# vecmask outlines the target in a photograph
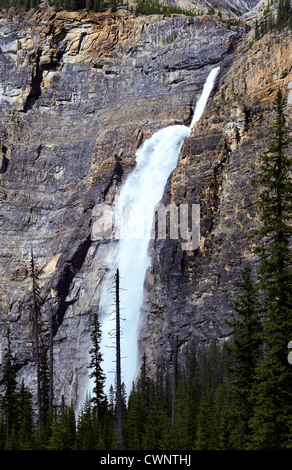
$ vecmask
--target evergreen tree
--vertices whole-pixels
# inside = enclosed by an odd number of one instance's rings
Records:
[[[5,421],[3,413],[1,411],[0,418],[0,450],[4,450],[5,447],[6,437],[7,432],[6,431]]]
[[[263,305],[264,309],[263,324],[264,358],[258,366],[256,376],[256,386],[254,392],[254,415],[250,422],[253,431],[251,447],[262,449],[272,449],[285,448],[288,439],[291,432],[292,398],[292,369],[287,360],[287,345],[292,337],[292,287],[291,250],[289,243],[292,233],[291,217],[292,209],[291,158],[287,157],[285,153],[291,140],[288,136],[289,132],[286,126],[285,113],[285,103],[282,91],[278,89],[274,104],[274,110],[276,114],[272,142],[267,154],[262,157],[262,165],[255,182],[263,187],[259,200],[260,215],[264,225],[255,233],[260,236],[261,244],[255,250],[259,258],[259,267],[258,274],[260,286],[264,296]]]
[[[95,12],[99,12],[100,10],[100,1],[102,0],[94,0],[93,5],[93,11]]]
[[[100,417],[93,412],[92,417],[92,449],[97,450],[104,449],[106,448],[105,443],[104,437],[107,437],[103,435],[103,429]],[[103,419],[104,417],[104,412],[103,414]]]
[[[291,20],[292,16],[291,1],[289,0],[279,0],[278,5],[277,12],[276,27],[280,32],[285,26],[291,27]]]
[[[152,382],[149,376],[146,359],[146,354],[144,353],[138,379],[136,385],[133,383],[132,389],[130,394],[128,403],[127,420],[125,434],[126,444],[125,442],[125,447],[132,450],[139,450],[143,449],[143,444],[144,426],[149,412],[151,399]]]
[[[151,389],[151,379],[150,379],[147,365],[146,354],[144,353],[140,370],[140,374],[138,380],[138,389],[140,393],[141,393],[143,406],[147,413],[148,413],[150,403]]]
[[[49,369],[47,353],[45,349],[43,347],[40,366],[41,393],[41,400],[42,412],[43,420],[44,420],[48,417],[49,411]]]
[[[216,395],[218,387],[223,382],[223,377],[224,365],[220,348],[216,340],[212,340],[209,347],[205,351],[201,351],[199,355],[199,363],[201,379],[200,390],[200,400],[197,417],[197,421],[196,438],[194,446],[196,450],[216,450],[218,446],[218,430],[219,424],[216,420],[216,416],[215,412],[216,408]]]
[[[52,430],[51,428],[53,420],[53,410],[50,406],[49,393],[49,368],[47,352],[43,346],[40,359],[40,385],[41,407],[41,417],[42,415],[40,434],[40,446],[46,447],[47,443],[50,438]]]
[[[92,347],[90,350],[91,359],[90,363],[88,367],[91,369],[90,378],[94,378],[94,384],[92,401],[95,407],[96,413],[99,414],[104,407],[104,402],[105,398],[104,389],[105,376],[102,369],[101,365],[102,359],[102,355],[100,350],[101,332],[100,325],[97,314],[94,312],[92,323],[91,339],[92,343]]]
[[[215,398],[215,411],[216,435],[216,448],[220,450],[226,450],[230,448],[230,434],[231,430],[230,423],[230,413],[229,408],[227,387],[222,383],[220,383],[217,388]]]
[[[32,396],[28,389],[25,386],[23,380],[19,396],[20,419],[18,433],[17,437],[18,445],[19,450],[30,450],[34,449],[35,441],[35,433],[33,417],[33,413]]]
[[[4,417],[6,430],[6,442],[8,442],[18,425],[18,403],[17,384],[16,375],[15,360],[12,354],[10,333],[10,329],[8,327],[6,336],[7,342],[7,346],[5,352],[3,367],[3,379],[2,379],[4,391],[3,393],[1,406],[4,413]]]
[[[93,424],[93,418],[92,403],[91,399],[90,394],[87,394],[86,398],[83,405],[78,417],[76,429],[76,450],[94,450]]]
[[[143,441],[143,449],[154,450],[158,450],[162,449],[162,445],[164,441],[165,436],[168,430],[169,422],[167,418],[165,410],[160,406],[158,397],[156,392],[154,388],[154,383],[152,383],[152,389],[150,405],[148,414],[146,420],[144,424]]]
[[[69,7],[71,11],[76,11],[77,9],[77,0],[70,0],[70,7]]]
[[[143,447],[143,440],[144,426],[146,419],[147,415],[146,410],[143,405],[143,399],[142,394],[139,388],[134,385],[134,382],[129,396],[127,413],[126,424],[124,428],[124,448],[131,450],[141,450]]]
[[[255,25],[255,40],[258,40],[260,37],[260,31],[258,23],[258,21],[256,18]]]
[[[117,0],[110,0],[110,6],[111,12],[116,12],[117,10]]]
[[[63,0],[63,8],[66,10],[70,10],[70,6],[71,6],[70,0]]]
[[[238,449],[246,447],[250,435],[249,422],[253,412],[251,400],[251,392],[254,384],[255,376],[255,370],[261,356],[262,346],[261,332],[262,328],[260,314],[261,309],[258,297],[258,290],[254,280],[251,275],[251,269],[248,264],[242,271],[241,276],[241,281],[235,284],[239,288],[239,292],[234,302],[233,308],[236,314],[235,320],[227,323],[233,327],[233,338],[226,347],[230,354],[226,361],[227,366],[231,375],[230,382],[230,393],[235,406],[236,418],[236,429],[233,427],[233,443]]]
[[[69,408],[65,406],[62,410],[60,415],[56,418],[52,424],[52,434],[48,442],[47,449],[50,450],[74,450],[75,434],[75,415],[72,406]]]
[[[187,403],[187,394],[182,381],[180,381],[176,392],[175,409],[173,428],[173,432],[175,440],[176,448],[179,450],[190,449],[192,444],[191,437],[189,430],[189,409]]]
[[[115,416],[112,410],[110,404],[106,403],[99,430],[98,440],[97,445],[96,443],[97,448],[106,450],[111,449],[116,449],[116,441],[117,431],[115,425]],[[123,420],[125,417],[125,403],[123,398]]]
[[[39,283],[39,271],[36,265],[34,259],[34,255],[31,247],[31,253],[30,274],[32,281],[32,305],[30,311],[30,322],[32,330],[33,348],[36,364],[37,388],[38,417],[39,430],[41,430],[42,416],[42,408],[41,385],[41,357],[43,345],[42,342],[41,328],[42,324],[41,313],[41,299]]]
[[[192,448],[192,445],[196,438],[196,423],[198,411],[199,401],[199,370],[197,358],[197,352],[193,341],[191,344],[187,346],[185,353],[186,373],[186,381],[187,387],[186,391],[188,423],[188,427],[189,439],[191,443],[190,448]]]
[[[197,428],[195,445],[194,446],[195,450],[214,450],[213,443],[213,429],[214,431],[213,422],[213,397],[211,391],[205,388],[204,388],[202,392],[198,413],[197,422]]]

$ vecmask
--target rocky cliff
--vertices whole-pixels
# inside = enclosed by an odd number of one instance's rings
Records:
[[[146,349],[155,364],[172,359],[175,336],[181,351],[192,338],[197,344],[208,342],[211,337],[225,340],[232,332],[224,321],[233,315],[231,301],[236,292],[235,281],[240,279],[240,271],[248,261],[253,267],[256,262],[252,253],[256,240],[247,238],[259,223],[256,202],[259,189],[252,186],[251,182],[260,163],[260,157],[270,146],[269,138],[273,131],[274,114],[271,106],[278,86],[282,88],[287,98],[287,121],[291,128],[292,81],[291,35],[268,35],[252,45],[252,32],[237,47],[231,67],[221,74],[216,92],[201,121],[183,147],[178,165],[171,178],[164,199],[165,205],[172,203],[180,204],[184,201],[200,204],[201,212],[200,228],[201,232],[200,249],[193,252],[181,251],[181,245],[172,240],[163,240],[152,244],[152,268],[148,271],[147,282],[148,294],[145,300],[145,326],[142,330],[141,339],[142,350]]]
[[[178,165],[165,188],[164,203],[199,203],[201,207],[201,247],[195,252],[183,252],[178,241],[166,240],[151,244],[152,264],[145,281],[146,293],[143,308],[143,326],[139,343],[154,365],[171,361],[174,339],[177,335],[181,350],[192,337],[201,342],[213,337],[224,338],[230,334],[223,321],[231,314],[230,301],[234,281],[245,261],[251,258],[251,243],[244,238],[256,224],[255,193],[249,184],[260,153],[266,149],[273,119],[271,105],[277,86],[282,86],[287,94],[291,80],[291,39],[289,35],[266,36],[250,48],[249,25],[238,18],[231,26],[217,16],[188,17],[179,15],[164,18],[159,16],[136,17],[121,8],[115,15],[108,12],[97,14],[56,12],[48,10],[20,15],[7,15],[0,20],[0,109],[0,192],[1,348],[5,347],[5,331],[9,323],[17,358],[19,374],[33,390],[36,385],[29,314],[32,297],[32,285],[29,269],[32,248],[40,274],[44,341],[48,340],[50,314],[54,317],[54,372],[55,396],[77,404],[83,399],[87,384],[91,318],[98,305],[109,245],[96,238],[93,229],[101,203],[111,205],[120,185],[134,166],[135,152],[144,140],[160,128],[175,122],[188,124],[193,114],[194,105],[209,71],[215,66],[221,65],[219,81],[203,118],[183,147]]]

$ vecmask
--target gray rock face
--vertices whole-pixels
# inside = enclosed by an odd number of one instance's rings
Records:
[[[274,133],[273,124],[275,118],[273,103],[278,87],[282,88],[287,100],[287,126],[291,128],[291,92],[292,86],[291,57],[287,60],[291,40],[283,35],[275,36],[264,36],[262,40],[250,47],[251,32],[242,42],[235,53],[232,66],[220,75],[216,91],[201,120],[184,144],[177,167],[170,179],[164,195],[164,204],[200,204],[200,249],[192,251],[183,251],[180,242],[173,240],[160,240],[151,244],[152,266],[148,271],[145,284],[144,323],[140,336],[141,351],[146,351],[154,371],[157,365],[171,364],[176,337],[180,353],[193,339],[197,345],[208,343],[212,337],[225,342],[232,333],[225,320],[233,317],[232,302],[236,293],[235,282],[240,279],[240,271],[248,263],[255,269],[257,261],[253,254],[253,248],[258,242],[257,238],[247,239],[259,224],[257,201],[260,188],[253,187],[251,183],[261,163],[260,155],[264,154],[271,145],[269,138]],[[288,156],[292,150],[290,145]]]
[[[91,318],[98,305],[108,247],[93,236],[92,228],[97,217],[96,209],[101,202],[111,205],[119,186],[133,167],[136,148],[153,132],[173,122],[188,123],[192,116],[194,103],[210,70],[218,64],[224,69],[231,61],[236,43],[244,32],[242,24],[229,30],[218,17],[135,17],[126,13],[91,15],[79,13],[38,13],[22,18],[0,19],[1,50],[0,55],[1,86],[0,91],[0,168],[1,190],[0,226],[1,348],[5,347],[4,335],[9,322],[18,363],[19,376],[35,390],[36,379],[29,314],[32,294],[29,267],[31,248],[40,271],[39,281],[42,295],[43,337],[47,344],[49,332],[48,323],[52,311],[54,322],[54,382],[56,400],[63,395],[68,403],[81,404],[87,385]]]
[[[241,16],[248,12],[256,6],[259,2],[259,0],[170,0],[168,3],[177,5],[183,8],[190,9],[197,11],[202,11],[206,13],[208,9],[214,8],[216,11],[220,10],[223,15],[230,16]]]

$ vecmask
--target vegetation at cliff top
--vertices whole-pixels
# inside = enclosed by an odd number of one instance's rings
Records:
[[[166,16],[173,14],[180,14],[188,16],[196,16],[205,14],[210,15],[217,15],[222,17],[222,13],[220,9],[216,12],[214,6],[205,11],[197,11],[167,4],[159,0],[137,0],[135,7],[128,5],[128,1],[118,0],[48,0],[48,5],[53,7],[57,10],[75,11],[82,10],[97,12],[102,12],[109,8],[112,13],[116,11],[118,6],[124,6],[137,16],[140,15],[147,15],[160,14]],[[255,20],[255,40],[257,40],[263,35],[269,31],[280,31],[284,28],[292,29],[292,11],[291,0],[278,0],[277,13],[273,13],[273,6],[277,0],[269,0],[264,10],[264,17],[261,21]],[[0,0],[0,10],[8,10],[10,7],[27,10],[39,8],[41,0]],[[232,20],[229,17],[227,24]]]
[[[259,40],[262,36],[269,32],[280,32],[285,29],[292,30],[292,5],[291,0],[278,0],[277,5],[275,0],[268,0],[268,3],[263,12],[263,19],[255,21],[254,38],[255,41]]]
[[[96,12],[103,12],[104,10],[109,8],[114,13],[121,4],[136,15],[145,15],[160,14],[166,16],[173,14],[180,14],[188,16],[195,16],[202,15],[203,11],[198,12],[190,9],[185,9],[177,6],[166,4],[157,0],[137,0],[136,6],[128,7],[128,2],[124,3],[118,0],[48,0],[48,5],[53,7],[57,10],[63,9],[67,11],[73,11],[84,10]],[[40,6],[40,0],[0,0],[0,10],[6,10],[11,7],[27,10],[36,9]],[[215,14],[215,8],[211,8],[206,12],[209,16]],[[221,16],[221,11],[219,10],[217,15]]]

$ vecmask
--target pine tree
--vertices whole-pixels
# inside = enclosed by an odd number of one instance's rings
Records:
[[[93,11],[95,12],[99,12],[100,10],[100,1],[102,0],[94,0],[93,5]]]
[[[37,388],[38,416],[39,431],[41,430],[42,418],[42,408],[41,385],[41,358],[43,343],[42,345],[41,327],[42,323],[41,316],[41,300],[39,282],[39,274],[37,266],[35,265],[34,256],[32,248],[31,249],[31,253],[30,274],[32,281],[32,305],[30,311],[30,321],[32,330],[33,346],[34,353],[36,364]]]
[[[1,411],[0,420],[0,450],[4,450],[5,446],[6,438],[6,429],[4,416],[2,412]]]
[[[117,0],[110,0],[110,8],[112,13],[117,11]]]
[[[134,385],[134,382],[129,396],[127,414],[126,424],[124,428],[124,448],[130,450],[141,450],[143,447],[143,441],[144,425],[146,420],[147,414],[145,409],[143,405],[143,399],[142,394],[139,388]]]
[[[50,401],[49,399],[50,391],[49,368],[47,352],[43,346],[40,359],[40,386],[41,408],[41,417],[42,415],[41,424],[41,428],[40,437],[41,445],[46,446],[49,439],[51,435],[51,428],[53,420],[53,410],[50,406]]]
[[[231,432],[230,423],[230,415],[229,408],[227,387],[222,383],[220,383],[217,388],[215,396],[215,411],[216,435],[216,449],[224,450],[228,450],[230,445],[230,430]]]
[[[45,349],[43,347],[41,358],[40,369],[41,391],[41,398],[42,412],[43,420],[44,420],[48,417],[49,411],[49,369],[47,353]]]
[[[12,354],[11,343],[10,330],[8,327],[6,336],[7,340],[7,345],[5,354],[4,358],[3,369],[3,379],[2,379],[4,391],[3,393],[1,405],[4,415],[6,430],[6,443],[10,440],[13,432],[14,432],[18,425],[18,401],[17,386],[16,373],[15,360]]]
[[[146,358],[146,354],[144,352],[138,379],[136,384],[133,383],[131,392],[129,396],[128,405],[125,435],[125,448],[133,450],[141,450],[143,447],[144,426],[149,412],[151,399],[151,389],[152,383],[148,373]]]
[[[280,31],[286,26],[290,27],[291,25],[291,19],[292,15],[291,2],[290,0],[279,0],[278,5],[277,11],[276,28]]]
[[[212,447],[213,423],[213,399],[211,391],[204,388],[202,392],[198,413],[197,422],[197,427],[196,440],[194,446],[195,450],[215,450]]]
[[[175,400],[175,411],[173,425],[173,432],[177,449],[182,450],[186,449],[190,449],[192,444],[191,437],[189,431],[189,410],[187,404],[187,398],[186,391],[181,380],[178,385]]]
[[[199,401],[199,373],[197,359],[197,352],[193,341],[191,344],[187,346],[185,353],[186,374],[186,378],[187,390],[186,388],[188,415],[188,427],[189,439],[192,444],[196,438],[196,423],[198,411]],[[188,448],[192,448],[191,446]]]
[[[54,421],[52,425],[52,434],[48,442],[47,447],[48,450],[74,450],[75,434],[75,418],[74,411],[72,406],[69,408],[65,406],[62,410],[60,414]]]
[[[92,347],[90,350],[91,359],[90,363],[88,367],[91,369],[90,378],[94,378],[94,387],[92,391],[93,394],[92,399],[97,415],[101,412],[104,407],[104,403],[105,397],[104,390],[105,376],[101,366],[102,359],[102,355],[100,350],[101,332],[100,324],[96,313],[94,313],[92,323],[91,339],[92,343]]]
[[[28,389],[25,386],[23,380],[22,382],[19,397],[20,419],[18,433],[17,437],[18,445],[19,450],[30,450],[34,449],[35,439],[35,433],[33,417],[33,413],[32,396]]]
[[[263,225],[256,233],[260,238],[261,243],[255,250],[259,258],[259,267],[258,271],[259,283],[264,297],[263,302],[264,313],[263,320],[264,360],[257,366],[256,385],[254,392],[254,415],[250,422],[253,431],[251,447],[262,449],[269,448],[273,449],[284,448],[291,432],[292,398],[292,369],[287,360],[287,345],[292,337],[292,268],[291,250],[289,243],[292,233],[291,217],[292,211],[291,159],[285,153],[291,141],[286,125],[285,112],[285,103],[282,90],[278,89],[274,104],[274,109],[276,116],[274,124],[274,132],[271,145],[266,155],[261,158],[263,163],[255,181],[263,188],[259,198],[260,215]]]
[[[90,394],[87,394],[86,398],[82,406],[82,408],[79,414],[77,422],[76,439],[76,446],[77,450],[94,450],[93,422],[93,418],[92,403]]]
[[[152,382],[151,387],[152,389],[149,410],[147,417],[144,423],[143,438],[143,443],[142,445],[143,449],[154,450],[160,450],[163,439],[167,431],[167,426],[168,422],[166,414],[164,409],[160,407],[159,400],[157,394],[155,390],[154,382]]]
[[[223,363],[219,346],[217,340],[212,340],[209,347],[204,351],[200,351],[199,358],[199,364],[201,371],[200,400],[197,417],[197,421],[196,440],[194,446],[196,450],[213,450],[217,449],[218,443],[218,429],[219,424],[216,421],[215,410],[217,389],[223,378]]]
[[[140,374],[138,380],[138,388],[142,396],[143,406],[147,413],[148,412],[150,403],[150,402],[151,380],[149,376],[149,372],[148,371],[146,353],[144,353],[140,370]]]
[[[24,7],[26,11],[29,11],[31,8],[31,0],[24,0]]]
[[[256,18],[255,27],[255,40],[258,40],[260,37],[260,31],[258,23],[258,21]]]
[[[115,428],[115,416],[110,404],[106,403],[104,412],[101,421],[101,425],[99,429],[98,441],[95,448],[101,449],[108,450],[116,448],[116,440],[117,432]],[[125,410],[124,409],[125,404],[123,399],[123,419]]]
[[[258,299],[258,290],[254,279],[252,278],[250,265],[246,265],[241,274],[241,281],[235,284],[239,288],[239,292],[233,304],[233,309],[236,314],[235,320],[227,322],[233,329],[233,337],[229,344],[225,345],[229,354],[226,363],[231,375],[230,382],[230,393],[235,407],[234,411],[236,414],[236,429],[232,430],[234,438],[233,445],[235,445],[235,434],[237,442],[236,445],[238,449],[246,447],[251,432],[249,428],[249,424],[253,411],[251,400],[251,392],[254,384],[255,376],[255,370],[261,356],[262,348],[262,344],[261,333],[262,329],[260,312],[261,313],[260,303]]]

